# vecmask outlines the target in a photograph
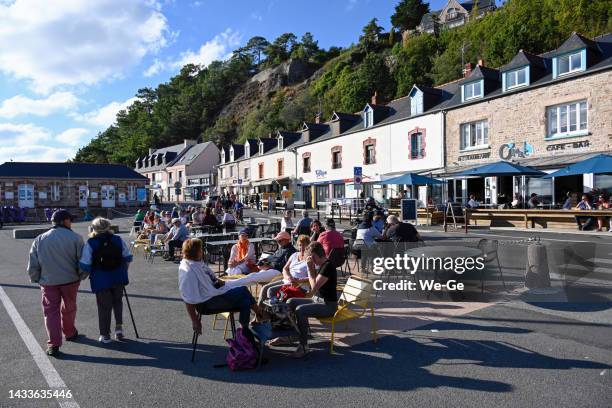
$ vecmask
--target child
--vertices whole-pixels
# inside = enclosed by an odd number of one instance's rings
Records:
[[[91,289],[95,294],[98,308],[99,328],[100,335],[99,341],[106,344],[111,342],[110,334],[111,312],[114,312],[115,320],[115,339],[121,342],[124,338],[122,327],[122,299],[124,288],[128,283],[128,265],[133,259],[126,244],[120,237],[112,234],[110,221],[100,217],[93,220],[91,227],[93,231],[84,247],[79,265],[82,270],[90,274]]]

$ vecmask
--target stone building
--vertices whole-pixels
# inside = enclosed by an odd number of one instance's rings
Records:
[[[69,208],[107,208],[136,206],[147,199],[146,190],[147,178],[139,174],[126,166],[110,164],[66,163],[6,162],[0,166],[0,202],[2,206],[18,206],[22,208],[54,208],[58,207]]]
[[[488,68],[481,63],[464,78],[455,84],[457,91],[447,106],[445,139],[446,143],[446,175],[448,179],[448,197],[461,203],[472,193],[481,201],[493,204],[510,199],[524,189],[527,196],[535,191],[545,203],[560,203],[568,191],[579,194],[594,188],[612,189],[611,176],[587,174],[582,176],[558,178],[553,181],[548,179],[512,177],[454,177],[453,174],[479,165],[506,160],[550,172],[602,152],[610,153],[612,146],[612,35],[600,36],[593,41],[575,33],[556,50],[537,56],[521,50],[508,64],[497,69]]]
[[[422,18],[417,30],[421,32],[432,33],[438,32],[441,29],[449,29],[464,25],[472,18],[480,18],[485,14],[496,9],[495,0],[475,0],[465,1],[449,0],[443,9],[430,12],[425,14]]]

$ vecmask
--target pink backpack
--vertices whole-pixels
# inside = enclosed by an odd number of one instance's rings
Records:
[[[235,371],[250,369],[255,368],[257,364],[258,354],[254,346],[243,333],[242,328],[237,328],[235,339],[226,339],[230,347],[226,360],[230,370]]]

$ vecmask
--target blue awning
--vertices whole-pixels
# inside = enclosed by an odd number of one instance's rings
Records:
[[[544,178],[560,177],[584,174],[590,173],[599,174],[612,173],[612,156],[607,154],[600,154],[593,157],[571,165],[545,176]]]
[[[528,166],[523,166],[513,163],[505,161],[500,161],[498,162],[489,164],[470,169],[456,174],[456,176],[481,176],[481,177],[522,175],[529,176],[544,176],[546,173]]]
[[[309,182],[301,183],[301,186],[321,185],[334,184],[345,184],[345,180],[341,179],[337,179],[339,180],[333,180],[329,181],[329,180],[313,182]]]
[[[382,185],[426,185],[443,184],[443,182],[439,180],[425,176],[420,175],[413,173],[407,173],[402,175],[388,179],[376,182],[373,184]]]

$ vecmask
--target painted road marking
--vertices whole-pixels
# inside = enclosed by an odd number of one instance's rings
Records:
[[[35,338],[25,322],[18,312],[16,308],[2,287],[0,285],[0,299],[23,341],[46,381],[49,387],[59,389],[67,389],[66,385]],[[58,399],[59,406],[62,408],[79,408],[78,403],[72,399]]]

